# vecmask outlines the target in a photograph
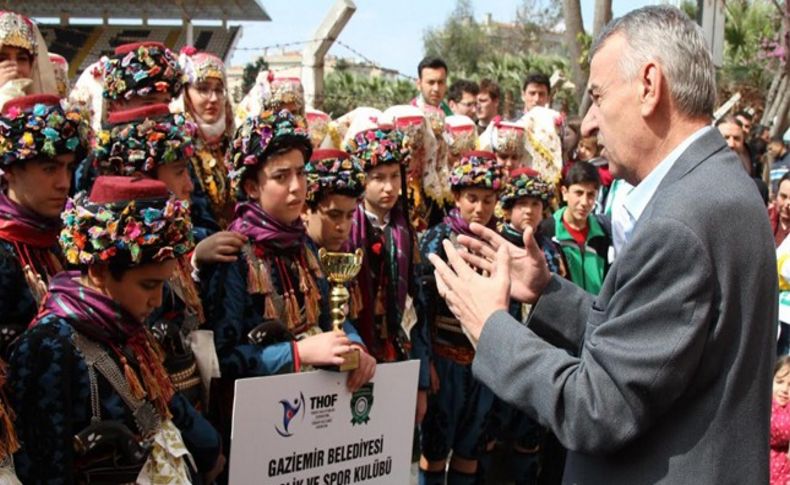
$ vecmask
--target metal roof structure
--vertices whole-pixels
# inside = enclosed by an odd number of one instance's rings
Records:
[[[70,18],[107,18],[181,20],[264,21],[271,20],[260,0],[117,0],[0,0],[0,9],[13,11],[31,17],[52,17],[59,18],[63,21]]]

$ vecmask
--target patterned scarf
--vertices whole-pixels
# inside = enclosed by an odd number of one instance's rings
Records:
[[[5,194],[0,191],[0,239],[7,241],[12,244],[23,271],[26,282],[36,302],[40,303],[46,293],[46,282],[53,276],[63,270],[62,261],[55,255],[58,248],[58,235],[61,228],[60,218],[47,219],[21,206],[13,201]]]
[[[282,318],[290,330],[300,333],[306,325],[311,327],[319,322],[321,293],[316,281],[322,274],[319,264],[313,252],[306,247],[308,239],[302,221],[298,219],[290,224],[284,224],[274,219],[255,202],[241,202],[236,205],[236,217],[230,225],[229,230],[245,235],[253,244],[244,250],[248,266],[247,289],[250,294],[265,294],[264,317],[275,319]],[[271,273],[276,271],[280,282],[284,306],[282,314],[278,312],[273,303],[274,288]],[[304,320],[298,300],[297,292],[303,296]],[[294,266],[298,277],[292,279],[288,268]]]
[[[387,274],[383,275],[396,298],[395,307],[400,315],[404,308],[409,289],[410,276],[412,272],[412,259],[415,243],[401,204],[397,203],[390,212],[390,221],[384,229],[384,243],[380,251],[388,250],[385,261]],[[357,207],[354,218],[349,241],[343,250],[352,251],[357,248],[362,248],[367,251],[376,242],[368,241],[368,227],[369,223],[364,208],[364,203],[360,203]],[[358,282],[362,300],[361,305],[363,314],[370,313],[369,318],[373,319],[373,310],[375,306],[373,299],[372,291],[376,282],[368,281],[371,273],[369,258],[364,258],[358,278]],[[367,342],[371,342],[373,337],[371,326],[365,326],[360,332],[369,334],[363,336]],[[391,326],[401,322],[389,322]],[[386,291],[384,288],[378,291]]]
[[[478,236],[470,230],[470,224],[462,217],[458,208],[453,208],[444,219],[444,223],[449,226],[452,231],[457,234],[461,234],[478,239]],[[493,214],[486,227],[496,230],[496,219]]]
[[[126,380],[134,396],[138,399],[148,399],[154,404],[164,420],[172,417],[167,407],[175,392],[169,377],[163,365],[164,355],[159,345],[143,323],[137,321],[116,302],[107,296],[94,289],[82,285],[79,281],[80,273],[75,271],[61,272],[53,278],[50,285],[50,291],[42,305],[37,322],[42,317],[49,314],[68,320],[76,331],[111,348],[121,362]],[[141,380],[128,363],[124,348],[129,350],[138,364]]]
[[[257,202],[243,202],[236,205],[235,218],[229,226],[229,230],[245,235],[252,241],[277,250],[293,249],[304,245],[307,235],[303,224],[300,218],[289,224],[284,224],[276,220],[263,210]]]

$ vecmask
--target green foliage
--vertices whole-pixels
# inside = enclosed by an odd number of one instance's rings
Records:
[[[321,109],[335,118],[361,106],[367,106],[384,109],[397,104],[407,104],[416,94],[416,88],[413,82],[405,79],[389,79],[379,76],[366,76],[355,74],[344,69],[335,71],[325,76],[324,85],[324,97]]]
[[[777,33],[781,31],[781,16],[770,0],[730,0],[725,3],[725,40],[724,63],[720,74],[723,87],[742,84],[763,89],[767,88],[772,75],[769,64],[769,60],[764,56],[763,43],[776,38]]]
[[[254,85],[259,72],[267,70],[269,66],[266,60],[262,56],[247,64],[244,67],[241,86],[233,95],[236,102],[240,102],[245,93],[248,93]]]
[[[698,6],[696,0],[684,0],[680,3],[679,7],[689,18],[693,20],[697,20],[698,12]]]

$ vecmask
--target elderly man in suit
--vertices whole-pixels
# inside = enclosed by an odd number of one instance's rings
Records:
[[[613,174],[635,186],[626,199],[625,243],[596,298],[550,272],[529,231],[525,232],[526,249],[518,249],[482,226],[472,227],[481,240],[458,237],[468,251],[457,251],[445,241],[450,266],[433,257],[439,290],[477,345],[473,373],[500,397],[546,424],[569,450],[563,482],[585,484],[760,484],[768,482],[768,442],[771,371],[775,335],[777,282],[771,233],[760,197],[738,159],[709,121],[715,100],[714,68],[700,28],[674,7],[651,5],[612,21],[592,46],[589,90],[593,103],[583,122],[583,132],[599,136]],[[506,310],[509,298],[535,304],[525,325],[511,318]],[[479,275],[469,265],[485,271]]]

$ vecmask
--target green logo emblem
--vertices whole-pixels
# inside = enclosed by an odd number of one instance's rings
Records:
[[[367,423],[369,420],[369,416],[373,403],[373,383],[368,383],[363,386],[353,394],[350,402],[352,417],[351,421],[352,425]]]

